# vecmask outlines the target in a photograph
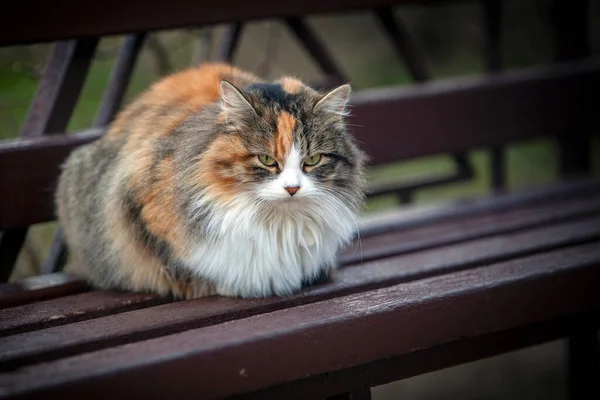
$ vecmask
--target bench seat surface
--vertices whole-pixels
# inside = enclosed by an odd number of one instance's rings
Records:
[[[577,330],[598,326],[600,290],[600,181],[585,180],[494,198],[392,213],[363,220],[360,238],[341,254],[342,269],[327,283],[311,287],[292,297],[249,300],[216,297],[176,302],[148,295],[90,290],[60,273],[0,286],[0,398],[56,396],[62,398],[127,395],[152,397],[214,398],[240,395],[251,398],[318,398],[383,383],[568,335]]]

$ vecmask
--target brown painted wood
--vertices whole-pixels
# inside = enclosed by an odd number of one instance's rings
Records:
[[[57,297],[79,293],[86,290],[86,285],[80,281],[61,273],[54,273],[27,278],[13,283],[9,283],[0,285],[0,309],[11,307]]]
[[[558,203],[553,202],[511,210],[505,210],[480,216],[466,217],[457,221],[446,221],[421,227],[363,239],[350,245],[340,258],[340,263],[345,266],[412,252],[421,251],[496,235],[508,234],[563,222],[581,220],[586,217],[600,214],[600,195]],[[86,294],[64,297],[5,310],[0,312],[0,336],[60,325],[125,311],[129,305],[133,304],[132,308],[140,308],[158,304],[159,300],[141,295],[116,295],[110,292],[92,292]],[[40,307],[51,311],[49,316],[46,312],[39,312]],[[62,318],[50,318],[60,314]]]
[[[593,97],[592,93],[600,87],[600,71],[596,70],[593,62],[576,65],[532,68],[522,71],[496,74],[481,78],[467,78],[450,82],[434,82],[397,89],[392,88],[367,90],[356,94],[351,122],[361,128],[354,128],[355,137],[363,144],[364,150],[378,163],[390,162],[413,157],[459,151],[478,147],[491,146],[538,136],[558,134],[578,126],[586,117],[586,107]],[[385,137],[385,140],[374,140],[375,135]]]
[[[3,12],[4,17],[0,26],[0,45],[50,41],[75,37],[94,36],[187,27],[195,27],[203,25],[248,20],[354,10],[411,2],[406,0],[306,0],[302,2],[280,2],[273,0],[264,0],[248,3],[243,0],[224,0],[219,2],[203,4],[189,0],[174,0],[168,3],[150,3],[139,0],[116,1],[112,0],[85,6],[75,0],[58,0],[52,6],[42,1],[30,0],[24,3],[15,3],[7,4]],[[32,14],[30,9],[35,9],[36,13]]]
[[[267,388],[243,395],[227,397],[231,400],[276,400],[281,399],[292,400],[321,399],[326,396],[364,387],[372,387],[477,360],[563,338],[590,324],[600,327],[600,309],[595,309],[588,313],[576,314],[494,332],[463,340],[446,342],[422,349],[349,368],[335,370]]]
[[[448,273],[539,253],[556,253],[557,249],[600,239],[600,215],[592,218],[511,234],[497,236],[381,260],[344,268],[337,272],[331,283],[315,286],[289,298],[273,298],[249,300],[214,297],[174,303],[109,316],[4,338],[0,343],[0,370],[58,358],[73,354],[182,331],[298,305],[320,301],[349,294]]]
[[[73,149],[78,146],[93,141],[99,137],[100,130],[93,130],[79,135],[56,135],[55,137],[32,140],[25,140],[5,141],[0,144],[0,229],[16,228],[54,219],[53,196],[61,165]],[[17,174],[18,170],[25,171]]]
[[[358,93],[355,98],[352,123],[363,127],[355,129],[355,135],[375,162],[379,163],[438,153],[451,152],[508,141],[562,132],[579,123],[583,95],[589,91],[600,90],[600,63],[593,62],[559,67],[536,68],[523,72],[512,72],[505,75],[450,83],[436,82],[409,88],[375,90]],[[80,135],[23,142],[11,141],[0,144],[0,229],[16,228],[53,219],[52,197],[60,165],[73,148],[96,139],[102,132],[98,130],[92,130]],[[398,126],[411,127],[398,132]],[[445,133],[439,133],[442,126]]]
[[[600,189],[600,183],[592,179],[583,180],[518,192],[491,198],[432,207],[427,206],[415,207],[365,219],[359,226],[361,230],[361,246],[354,242],[341,256],[341,265],[347,265],[361,261],[373,260],[392,255],[404,254],[496,234],[509,233],[521,230],[584,217],[595,212],[597,208],[596,200]],[[54,274],[54,279],[47,282],[42,299],[47,299],[71,294],[83,290],[73,280],[62,274]],[[36,294],[29,299],[23,292],[29,285],[24,283],[22,288],[19,283],[6,286],[0,285],[0,308],[37,301]],[[360,247],[361,253],[355,252]],[[381,233],[389,233],[382,237]],[[64,289],[59,287],[65,283]]]
[[[198,385],[209,388],[202,393],[207,397],[245,392],[304,378],[361,367],[370,362],[378,365],[388,359],[419,360],[424,373],[454,359],[472,359],[540,337],[552,337],[589,318],[597,330],[600,300],[596,289],[600,280],[600,237],[597,198],[570,200],[570,206],[556,210],[532,208],[470,218],[419,228],[405,221],[393,224],[398,232],[365,239],[366,259],[390,258],[343,269],[333,283],[314,287],[291,299],[232,300],[221,305],[216,298],[130,310],[151,305],[156,299],[146,297],[129,305],[125,299],[109,299],[106,293],[91,292],[22,306],[33,313],[18,315],[18,308],[2,310],[12,316],[8,333],[43,328],[59,308],[68,312],[65,322],[69,324],[11,336],[0,361],[6,370],[38,361],[52,362],[0,374],[0,397],[5,393],[45,395],[80,397],[132,394],[155,398],[167,396],[191,397]],[[530,80],[506,83],[503,77],[493,77],[475,102],[468,87],[451,88],[452,100],[429,85],[417,92],[386,92],[379,98],[370,97],[373,92],[360,93],[356,100],[359,112],[352,123],[378,128],[359,131],[356,135],[377,163],[441,152],[453,152],[492,144],[496,187],[502,184],[500,143],[545,134],[563,136],[575,128],[587,127],[593,96],[599,89],[598,66],[583,80],[544,72]],[[20,229],[27,205],[42,205],[24,217],[37,222],[51,219],[49,197],[55,185],[56,163],[45,172],[33,171],[31,177],[46,186],[32,186],[28,176],[13,177],[25,183],[9,182],[29,195],[43,193],[18,209],[7,227]],[[177,0],[160,19],[154,5],[147,5],[145,14],[134,20],[126,15],[138,0],[125,0],[105,29],[124,29],[146,23],[187,24],[179,7],[194,8],[187,0]],[[351,1],[340,5],[327,1],[277,6],[260,2],[218,15],[220,5],[202,7],[204,14],[192,13],[194,21],[214,22],[240,11],[258,19],[276,7],[285,14],[298,7],[315,7],[319,12],[341,7],[363,7]],[[367,387],[373,383],[346,378],[341,386],[326,393],[341,398],[370,398]],[[33,300],[57,296],[57,289],[85,290],[74,281],[66,285],[45,286]],[[95,10],[70,4],[60,13],[65,17]],[[94,21],[69,27],[71,32],[89,32],[99,26]],[[347,253],[341,258],[344,265],[356,262],[357,256]],[[371,133],[377,130],[392,140],[384,144]],[[456,120],[462,110],[469,110],[469,119]],[[397,125],[412,126],[409,133],[398,132]],[[388,377],[408,374],[387,368]],[[386,7],[389,2],[376,0],[369,4]],[[95,18],[106,24],[104,9]],[[8,212],[0,211],[0,229]],[[29,302],[24,297],[12,296],[13,301]],[[199,377],[188,371],[209,371]],[[11,162],[0,162],[0,173]],[[213,385],[221,377],[228,385]],[[0,42],[6,39],[0,23]],[[572,146],[581,155],[582,145]],[[484,224],[499,222],[493,229]],[[87,355],[78,353],[104,349]],[[62,31],[59,25],[50,34]]]
[[[169,299],[161,298],[147,294],[137,294],[108,291],[94,291],[62,297],[52,300],[42,301],[0,310],[0,337],[56,326],[63,325],[79,321],[156,305],[167,302]]]
[[[260,315],[68,358],[2,374],[5,397],[20,395],[36,398],[58,397],[73,398],[100,392],[109,397],[133,395],[148,398],[191,398],[197,396],[197,388],[201,386],[203,398],[213,398],[242,393],[315,375],[352,367],[457,341],[467,343],[486,334],[518,328],[600,308],[600,250],[599,241],[583,245],[379,289]],[[218,386],[214,382],[228,382]]]
[[[354,242],[342,253],[340,260],[343,265],[349,265],[417,251],[425,250],[475,239],[513,233],[552,224],[586,218],[594,215],[598,215],[600,211],[600,195],[571,201],[542,203],[537,206],[532,205],[513,210],[494,212],[480,216],[464,217],[460,219],[447,221],[439,221],[433,224],[406,230],[400,230],[383,235],[368,236]]]
[[[545,185],[533,188],[525,189],[512,193],[499,195],[492,198],[470,198],[446,202],[440,204],[422,205],[418,207],[402,208],[366,216],[359,220],[358,225],[362,238],[370,236],[423,226],[444,221],[459,220],[466,217],[504,211],[517,207],[526,207],[567,200],[585,196],[595,196],[600,188],[599,182],[591,177],[584,179],[575,179],[552,185]]]

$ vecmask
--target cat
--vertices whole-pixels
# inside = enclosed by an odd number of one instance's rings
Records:
[[[365,166],[367,157],[347,130],[346,121],[351,88],[348,83],[326,93],[319,93],[295,78],[287,77],[268,83],[249,73],[227,64],[207,63],[168,76],[155,83],[120,112],[99,140],[74,150],[63,165],[56,193],[57,213],[73,260],[65,268],[67,273],[83,278],[96,288],[152,293],[186,299],[217,294],[245,298],[289,295],[336,269],[338,252],[355,236],[357,218],[365,202]]]

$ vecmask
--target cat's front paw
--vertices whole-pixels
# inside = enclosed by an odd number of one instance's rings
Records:
[[[221,285],[216,288],[216,294],[227,297],[250,298],[285,297],[294,295],[301,291],[302,289],[326,283],[330,281],[336,266],[317,269],[310,275],[303,276],[299,274],[295,276],[283,275],[275,277],[271,277],[269,281],[261,281],[260,284],[237,286],[239,285]]]

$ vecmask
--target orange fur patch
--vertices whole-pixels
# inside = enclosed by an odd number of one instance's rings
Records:
[[[220,98],[220,84],[222,80],[227,79],[233,83],[241,86],[259,80],[255,76],[227,64],[215,63],[210,63],[176,73],[156,83],[135,102],[144,103],[145,111],[141,113],[135,111],[130,107],[121,113],[106,136],[119,137],[127,126],[128,134],[127,140],[121,152],[121,161],[129,171],[131,188],[143,188],[146,184],[147,172],[152,164],[154,143],[162,137],[170,134],[193,113],[214,102]]]
[[[164,265],[155,256],[151,250],[147,248],[144,244],[133,240],[127,218],[123,214],[123,210],[121,209],[118,196],[111,196],[108,201],[105,211],[106,219],[114,246],[114,251],[118,253],[121,262],[120,266],[116,270],[118,275],[114,277],[124,283],[128,289],[136,291],[146,291],[151,290],[161,295],[167,295],[171,290],[167,272]]]
[[[250,155],[239,137],[234,135],[224,135],[217,138],[204,153],[197,164],[196,172],[191,178],[191,184],[201,187],[207,187],[209,196],[227,202],[238,193],[238,180],[231,168],[237,165],[244,164]]]
[[[293,144],[293,131],[296,125],[296,118],[286,111],[282,111],[279,115],[277,121],[277,130],[275,140],[275,144],[274,153],[275,157],[280,163],[284,162]]]
[[[169,103],[173,103],[173,100],[177,100],[193,108],[217,101],[220,96],[220,84],[222,80],[227,79],[236,85],[237,81],[247,83],[257,81],[256,77],[227,64],[215,63],[209,63],[196,68],[191,68],[172,75],[158,82],[151,90],[154,98],[162,104]]]
[[[299,92],[303,86],[303,84],[299,81],[293,78],[284,78],[281,80],[281,84],[283,88],[287,93],[291,94],[295,94]]]
[[[140,142],[151,138],[156,139],[161,136],[170,134],[172,130],[193,113],[198,111],[209,104],[216,102],[220,97],[220,84],[222,80],[226,79],[237,85],[242,86],[258,81],[258,77],[227,64],[217,63],[208,63],[197,67],[187,69],[169,76],[157,82],[147,91],[138,98],[137,103],[143,103],[148,111],[140,114],[129,106],[120,114],[107,134],[108,137],[120,136],[131,119],[137,120],[134,127],[127,142],[133,141],[132,146],[139,146]]]
[[[171,157],[163,160],[156,168],[156,179],[143,193],[140,197],[142,208],[141,216],[145,223],[148,230],[154,235],[168,242],[179,257],[183,257],[186,240],[184,232],[184,225],[180,218],[180,214],[176,205],[175,182],[175,168],[173,159]]]
[[[164,295],[172,294],[177,298],[192,298],[212,294],[214,290],[213,286],[206,281],[198,280],[190,280],[183,277],[175,277],[165,265],[156,257],[154,253],[143,244],[138,242],[133,242],[127,220],[118,204],[119,196],[112,196],[106,208],[106,219],[111,231],[115,249],[120,255],[121,263],[117,271],[119,275],[114,277],[132,291],[144,292],[149,291]]]

